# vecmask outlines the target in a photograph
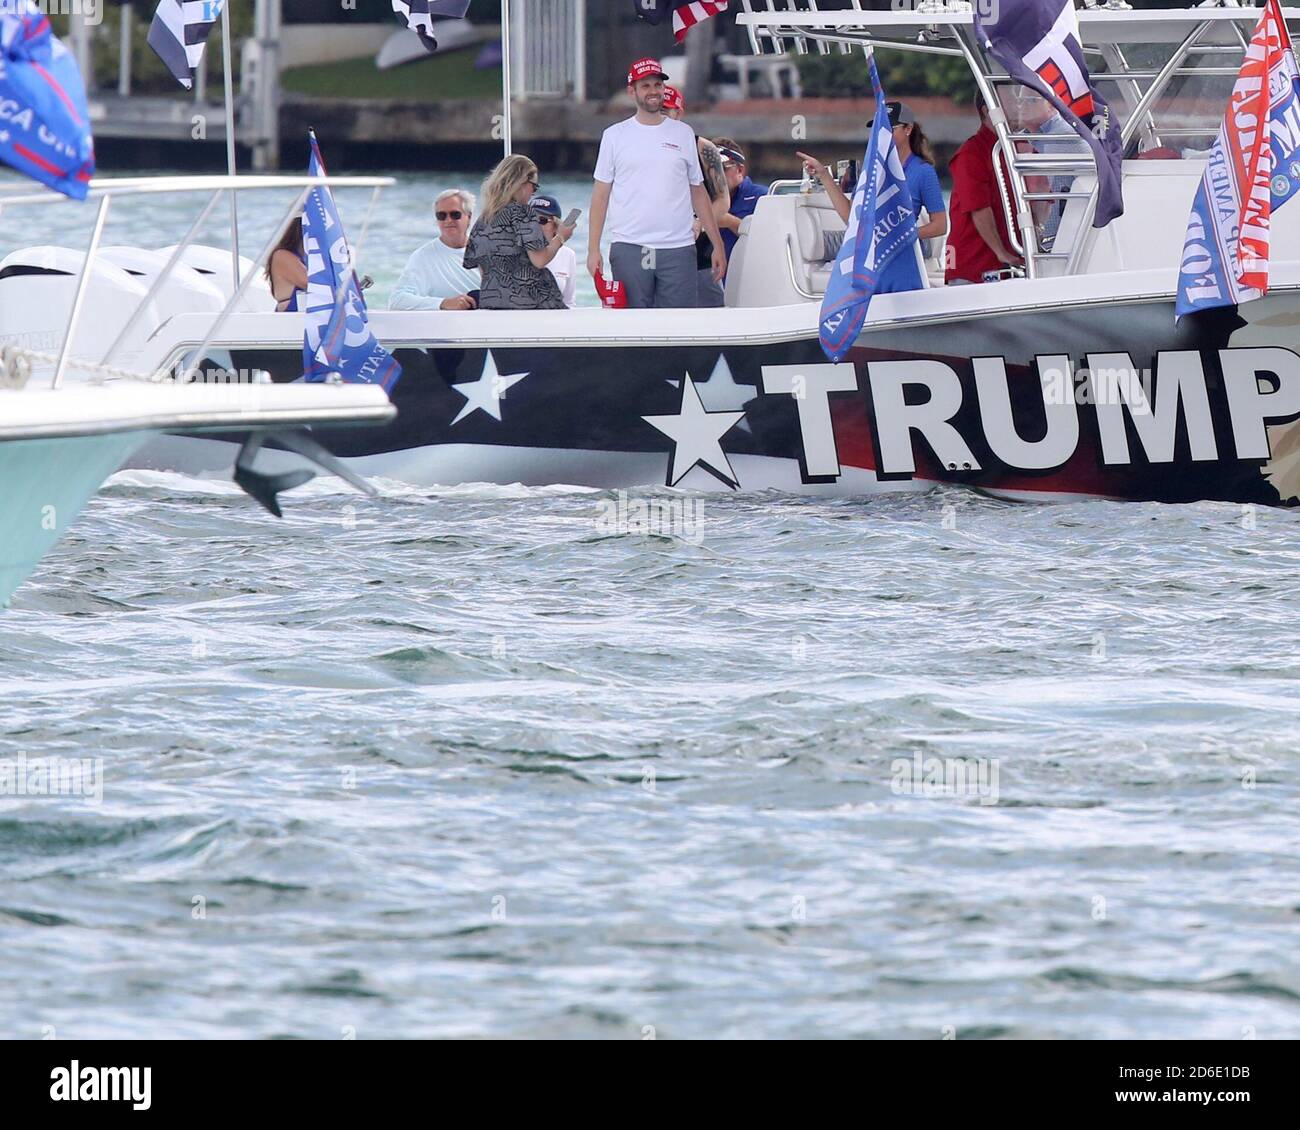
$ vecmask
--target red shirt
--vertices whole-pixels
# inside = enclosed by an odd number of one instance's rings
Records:
[[[945,283],[960,279],[980,283],[984,271],[1000,269],[1003,264],[976,229],[971,214],[985,208],[992,208],[997,229],[1004,245],[1010,250],[1007,219],[995,177],[993,163],[993,149],[998,137],[991,127],[982,124],[978,132],[963,143],[951,160],[949,168],[953,183],[949,209],[951,226],[947,251],[948,265],[945,275]],[[1004,162],[1003,167],[1004,180],[1009,184]]]

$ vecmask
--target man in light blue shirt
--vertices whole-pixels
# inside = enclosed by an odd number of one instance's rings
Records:
[[[462,189],[450,189],[440,193],[433,206],[440,236],[418,248],[410,257],[390,297],[390,310],[473,310],[477,306],[473,293],[482,285],[479,272],[464,268],[463,258],[475,204],[474,195]]]

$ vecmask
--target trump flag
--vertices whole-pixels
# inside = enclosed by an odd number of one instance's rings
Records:
[[[0,15],[0,159],[20,172],[72,198],[85,200],[95,165],[89,113],[83,82],[72,53],[52,34],[50,22],[35,4],[20,0],[5,0]]]
[[[303,356],[305,381],[322,382],[333,379],[351,383],[376,383],[390,393],[401,374],[401,367],[379,343],[369,328],[366,306],[351,263],[351,251],[329,187],[321,185],[310,192],[305,205],[302,224],[304,248],[307,261],[308,285],[304,307],[306,315]],[[309,176],[326,176],[316,138],[312,132]]]
[[[1222,123],[1197,190],[1189,218],[1180,269],[1175,310],[1177,317],[1202,309],[1234,305],[1263,296],[1268,291],[1271,215],[1300,189],[1300,75],[1279,1],[1269,0],[1249,44]]]
[[[877,293],[922,289],[925,285],[917,235],[916,214],[896,148],[875,63],[870,58],[870,71],[876,102],[876,111],[841,250],[833,267],[822,304],[819,334],[824,353],[832,362],[841,362],[853,345],[865,321],[871,299]]]

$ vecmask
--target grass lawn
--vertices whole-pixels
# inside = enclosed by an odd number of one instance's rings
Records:
[[[477,71],[473,64],[481,47],[476,46],[462,50],[435,54],[429,57],[383,71],[376,68],[373,58],[363,58],[285,70],[280,77],[284,91],[313,96],[437,101],[450,98],[501,99],[502,75],[500,67]]]

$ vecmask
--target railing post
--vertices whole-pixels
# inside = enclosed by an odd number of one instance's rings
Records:
[[[111,194],[105,194],[101,199],[89,247],[84,259],[58,360],[51,387],[57,389],[61,387],[68,362],[74,336],[80,317],[93,266],[94,259],[101,239],[111,201]]]

